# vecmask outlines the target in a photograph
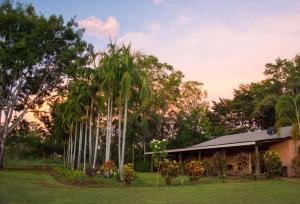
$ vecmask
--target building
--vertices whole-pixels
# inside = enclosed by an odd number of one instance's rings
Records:
[[[187,160],[209,158],[217,151],[222,151],[226,156],[227,166],[229,174],[234,172],[233,168],[235,164],[234,159],[236,154],[240,152],[246,152],[249,156],[249,174],[254,174],[258,177],[264,171],[264,167],[262,163],[262,156],[266,150],[273,150],[279,153],[285,171],[285,175],[290,176],[294,176],[294,172],[291,166],[292,160],[296,154],[300,145],[300,141],[297,141],[297,149],[291,137],[291,125],[280,129],[278,133],[273,132],[271,133],[267,130],[252,132],[222,136],[190,147],[175,149],[171,149],[167,150],[169,157],[173,158],[181,162]],[[152,154],[149,152],[145,154]]]

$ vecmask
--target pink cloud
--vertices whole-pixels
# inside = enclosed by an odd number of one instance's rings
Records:
[[[185,75],[187,80],[197,80],[204,83],[204,87],[208,92],[209,100],[218,100],[218,97],[232,97],[233,89],[238,87],[239,83],[245,83],[256,82],[264,78],[263,72],[265,64],[269,62],[273,62],[275,58],[279,57],[286,58],[291,58],[300,52],[300,29],[299,24],[300,18],[300,14],[294,13],[287,13],[279,15],[266,16],[258,21],[244,21],[242,27],[227,24],[221,21],[210,19],[206,19],[202,21],[194,22],[189,25],[180,27],[172,22],[161,25],[161,29],[127,33],[120,37],[119,41],[125,42],[131,42],[133,47],[147,54],[155,54],[161,61],[166,62],[181,70]]]
[[[115,37],[118,33],[119,28],[119,24],[116,18],[112,16],[108,17],[106,21],[102,21],[102,20],[95,17],[96,16],[92,16],[85,19],[79,21],[78,23],[80,27],[85,28],[86,33],[100,38],[105,37],[112,36],[110,37]]]
[[[164,0],[152,0],[154,4],[160,4],[164,2]]]

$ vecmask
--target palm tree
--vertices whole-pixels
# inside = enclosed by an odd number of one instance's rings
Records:
[[[110,159],[110,155],[111,141],[113,128],[112,124],[112,120],[114,112],[114,100],[116,96],[117,88],[116,84],[120,81],[120,80],[117,73],[119,70],[120,65],[119,62],[119,55],[120,51],[116,45],[117,44],[109,43],[108,46],[107,53],[101,53],[101,59],[99,63],[99,65],[103,78],[101,86],[105,92],[107,99],[107,117],[106,140],[106,144],[105,161],[111,160]]]
[[[140,55],[134,55],[131,51],[131,45],[127,46],[123,45],[121,49],[121,57],[122,71],[123,71],[122,75],[122,79],[120,85],[120,93],[119,98],[120,96],[119,109],[119,117],[118,140],[118,147],[119,165],[120,179],[123,180],[123,171],[125,156],[126,133],[127,131],[128,109],[128,104],[132,94],[134,91],[138,90],[140,96],[139,99],[143,105],[150,93],[149,89],[149,85],[147,81],[146,75],[142,72],[137,65],[136,60]],[[123,120],[123,131],[121,125]],[[124,110],[124,115],[122,119],[123,112]],[[121,107],[123,103],[124,108]]]
[[[295,151],[296,152],[297,152],[296,148],[297,150],[296,144],[300,134],[300,93],[295,96],[285,95],[284,95],[280,97],[276,105],[276,118],[277,116],[276,127],[280,128],[286,125],[292,125],[291,135],[294,141]]]

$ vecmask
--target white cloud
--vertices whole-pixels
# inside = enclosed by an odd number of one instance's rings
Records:
[[[102,20],[95,17],[96,16],[92,16],[85,19],[79,21],[78,23],[80,27],[85,28],[86,33],[100,38],[111,36],[111,37],[115,37],[118,33],[119,28],[119,24],[116,18],[112,16],[108,17],[106,21],[102,21]]]
[[[247,83],[263,79],[264,65],[269,62],[273,62],[275,58],[279,57],[286,58],[291,58],[300,51],[300,28],[298,23],[300,20],[300,14],[291,14],[293,13],[274,16],[267,16],[261,19],[252,21],[245,21],[239,26],[223,23],[225,22],[208,19],[185,25],[179,26],[172,22],[167,25],[161,25],[159,29],[148,29],[142,32],[133,32],[127,33],[119,38],[119,41],[125,42],[130,42],[134,48],[148,54],[155,54],[160,60],[175,66],[175,68],[182,70],[188,80],[197,80],[203,82],[211,100],[217,100],[219,96],[224,97],[231,97],[233,89],[237,87],[240,83]]]

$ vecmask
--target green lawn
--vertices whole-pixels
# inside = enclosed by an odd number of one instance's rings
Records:
[[[144,173],[138,175],[139,179],[130,187],[120,186],[116,183],[109,187],[104,183],[107,182],[100,179],[94,180],[94,184],[85,187],[65,185],[56,180],[45,171],[21,170],[6,170],[0,172],[0,204],[13,203],[39,203],[46,204],[51,203],[55,204],[66,203],[116,203],[120,204],[127,203],[172,203],[176,204],[195,203],[211,203],[231,203],[241,203],[245,204],[250,203],[282,203],[286,204],[291,203],[300,203],[300,179],[284,179],[253,181],[228,181],[224,184],[217,179],[203,179],[200,184],[188,185],[181,185],[181,183],[187,181],[185,177],[179,178],[175,180],[175,186],[167,187],[163,186],[155,188],[156,178],[155,174]]]

